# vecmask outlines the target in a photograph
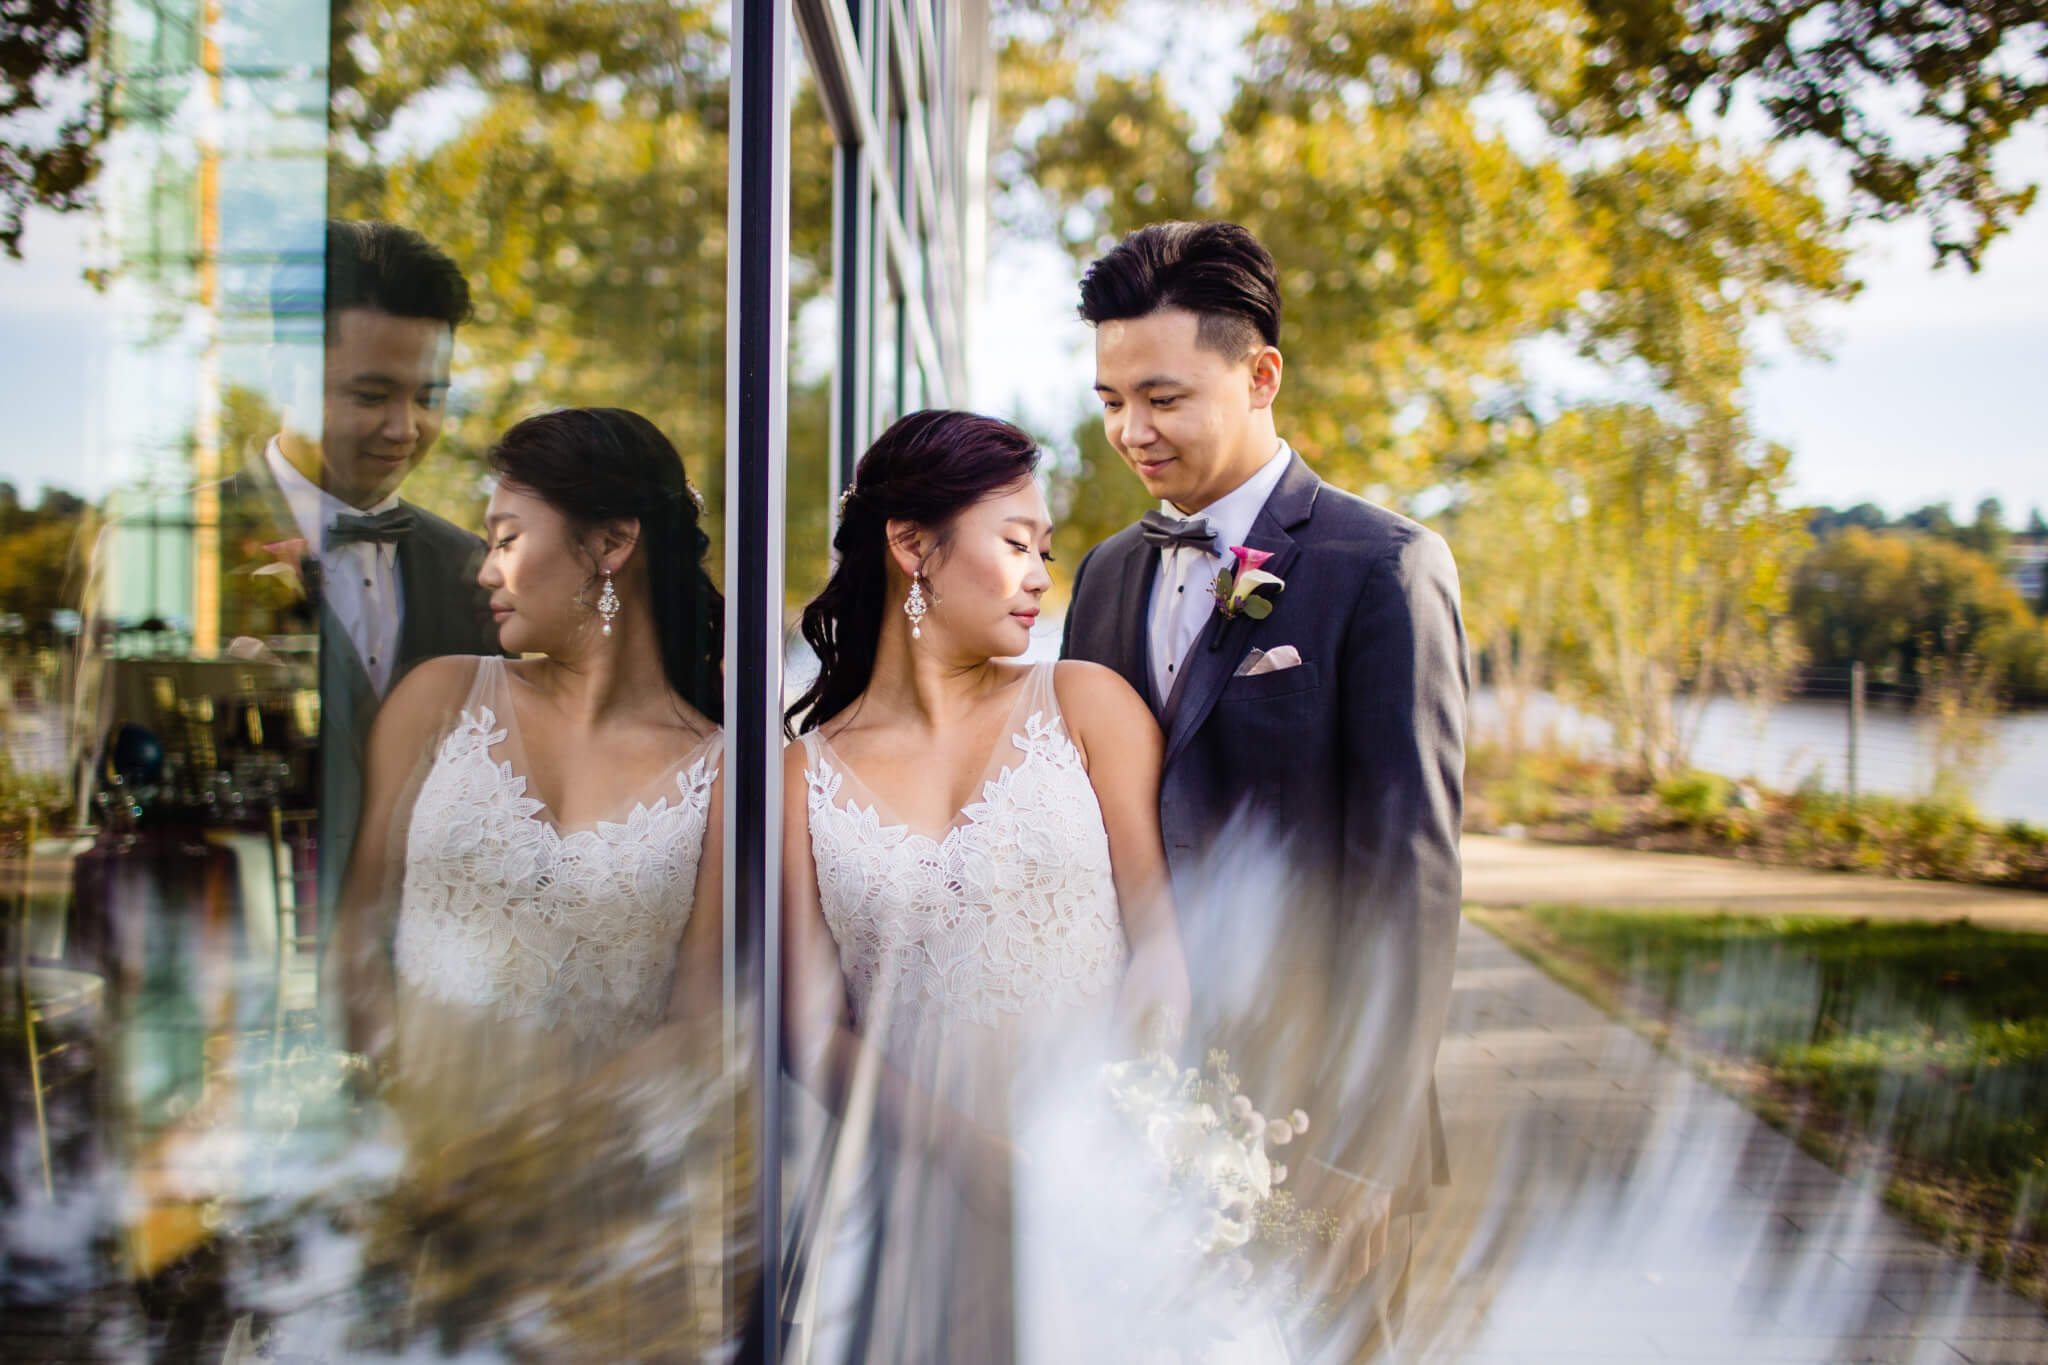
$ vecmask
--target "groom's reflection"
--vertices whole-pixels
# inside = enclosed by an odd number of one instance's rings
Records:
[[[484,549],[481,538],[399,497],[401,487],[437,444],[445,419],[455,332],[471,313],[469,286],[456,262],[417,232],[386,222],[332,221],[327,225],[320,311],[324,322],[320,369],[287,363],[282,427],[231,481],[223,497],[223,532],[298,562],[305,602],[317,612],[321,714],[319,804],[320,942],[329,936],[336,891],[354,843],[362,793],[364,749],[377,705],[406,671],[428,656],[499,652],[476,574]],[[310,301],[282,274],[274,304],[280,329]]]

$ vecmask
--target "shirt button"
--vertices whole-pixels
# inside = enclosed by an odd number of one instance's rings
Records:
[[[361,585],[367,588],[372,586],[372,580],[368,578],[364,578]]]
[[[371,656],[369,661],[374,667],[378,662],[377,656]]]

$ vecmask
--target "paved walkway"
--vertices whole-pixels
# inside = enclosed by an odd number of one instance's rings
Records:
[[[1455,1181],[1421,1227],[1402,1359],[1496,1364],[1569,1361],[2038,1363],[2048,1359],[2048,1316],[1928,1243],[1884,1211],[1875,1194],[1839,1176],[1469,922],[1462,931],[1452,1009],[1438,1068]]]
[[[1945,883],[1775,867],[1715,857],[1543,843],[1531,840],[1467,834],[1463,839],[1464,890],[1467,903],[1495,907],[1564,903],[1733,912],[1763,915],[1800,914],[1935,920],[1966,917],[1981,926],[2048,933],[2048,894]]]

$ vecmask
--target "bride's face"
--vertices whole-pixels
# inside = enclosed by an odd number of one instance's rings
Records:
[[[1043,595],[1052,583],[1048,570],[1052,527],[1045,499],[1034,481],[1025,479],[971,506],[956,516],[948,544],[925,568],[933,601],[923,624],[923,641],[953,654],[968,657],[1013,657],[1026,652]]]
[[[597,629],[591,554],[579,541],[566,517],[542,498],[518,486],[501,482],[492,494],[485,517],[487,553],[477,580],[489,593],[489,603],[502,648],[509,653],[561,653]]]

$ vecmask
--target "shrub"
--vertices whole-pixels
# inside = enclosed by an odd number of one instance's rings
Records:
[[[1730,803],[1734,788],[1728,780],[1717,775],[1698,771],[1690,771],[1665,779],[1657,784],[1654,795],[1675,822],[1694,828],[1707,828],[1714,825]]]

